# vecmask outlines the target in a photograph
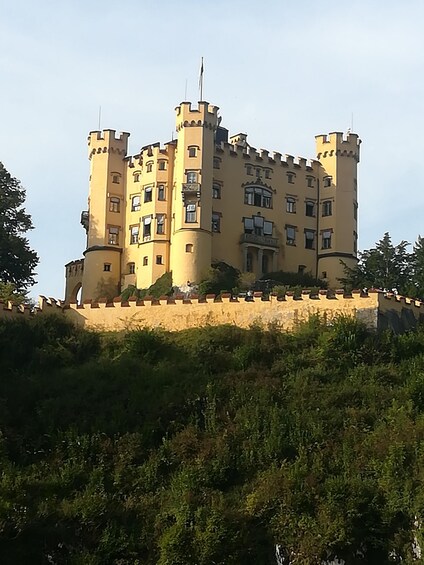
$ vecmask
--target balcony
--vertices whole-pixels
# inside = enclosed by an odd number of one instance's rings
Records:
[[[254,233],[245,233],[241,235],[240,242],[242,244],[250,244],[263,246],[268,247],[279,248],[279,240],[270,236],[253,234]]]
[[[81,224],[84,228],[86,232],[88,232],[89,226],[89,211],[82,211],[81,214],[80,222]]]
[[[183,183],[182,186],[182,196],[184,201],[186,196],[186,195],[195,196],[197,197],[195,198],[200,198],[201,192],[201,187],[200,183]]]

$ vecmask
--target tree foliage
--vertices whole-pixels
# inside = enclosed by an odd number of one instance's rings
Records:
[[[26,213],[23,207],[26,193],[19,181],[11,176],[2,163],[0,163],[0,282],[6,284],[13,284],[19,292],[24,290],[34,283],[34,270],[38,262],[38,256],[30,247],[25,235],[27,231],[33,228],[30,215]]]
[[[239,286],[240,271],[224,262],[218,262],[213,264],[206,277],[199,285],[199,294],[219,294],[223,291],[230,292]]]
[[[424,515],[424,331],[397,336],[371,333],[353,319],[340,317],[330,327],[316,317],[292,334],[254,327],[248,331],[233,326],[207,327],[175,333],[144,330],[103,336],[74,327],[61,317],[39,316],[32,320],[0,320],[0,563],[106,564],[275,565],[275,546],[279,543],[282,554],[291,555],[293,565],[318,563],[334,555],[350,563],[413,563],[413,540],[421,541],[419,527]]]
[[[375,247],[360,253],[357,265],[353,269],[344,264],[345,272],[345,277],[340,279],[341,283],[352,288],[373,287],[390,291],[395,289],[400,293],[411,297],[424,298],[424,239],[419,235],[411,253],[406,250],[410,244],[403,239],[399,244],[394,245],[388,232],[386,232],[381,240],[377,242]]]

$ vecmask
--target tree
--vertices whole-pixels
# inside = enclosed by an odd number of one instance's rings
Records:
[[[375,247],[360,253],[358,263],[353,269],[344,264],[346,276],[339,280],[344,284],[355,288],[370,287],[391,290],[395,288],[400,292],[404,294],[410,283],[410,278],[411,256],[407,251],[408,241],[402,240],[396,247],[392,244],[390,235],[387,231],[381,240],[377,242]]]
[[[30,215],[25,212],[23,205],[25,201],[26,193],[19,180],[12,177],[0,161],[0,282],[4,284],[13,284],[18,292],[25,291],[30,285],[34,284],[34,270],[39,260],[36,252],[31,249],[27,239],[24,234],[33,227]]]
[[[413,247],[411,258],[411,263],[412,279],[408,296],[422,300],[424,300],[424,237],[419,235]]]
[[[223,262],[219,262],[212,264],[211,268],[208,273],[206,278],[199,284],[199,294],[207,294],[212,293],[217,295],[222,291],[230,292],[238,286],[240,274],[239,270]]]

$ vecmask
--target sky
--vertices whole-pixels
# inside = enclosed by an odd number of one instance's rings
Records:
[[[358,0],[352,2],[299,0],[231,0],[100,1],[96,0],[0,0],[0,160],[12,175],[21,181],[27,192],[26,209],[32,216],[34,228],[27,236],[40,257],[35,286],[29,291],[32,298],[41,294],[61,299],[64,295],[64,263],[83,257],[86,233],[79,223],[81,211],[87,208],[89,164],[87,156],[87,132],[98,129],[101,106],[101,127],[131,132],[129,152],[134,155],[145,144],[170,140],[175,130],[174,108],[186,98],[197,103],[200,57],[204,57],[204,99],[219,107],[223,125],[233,133],[246,132],[251,146],[315,159],[315,135],[352,128],[362,139],[358,181],[359,219],[359,250],[370,249],[388,230],[395,245],[404,239],[412,243],[424,233],[423,216],[424,192],[420,168],[423,152],[424,110],[424,4],[423,0],[384,1]]]

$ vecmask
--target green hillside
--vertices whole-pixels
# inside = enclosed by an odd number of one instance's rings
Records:
[[[341,318],[329,328],[315,318],[292,334],[257,328],[209,327],[172,334],[142,330],[121,334],[101,335],[78,329],[60,318],[39,316],[30,321],[0,322],[0,563],[21,564],[275,565],[275,544],[292,554],[292,564],[312,564],[334,554],[349,563],[412,563],[413,536],[424,546],[413,522],[424,514],[424,330],[401,336],[372,334],[352,320]]]

